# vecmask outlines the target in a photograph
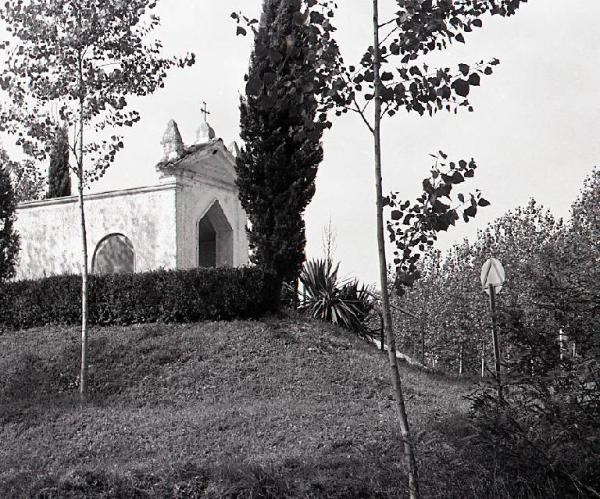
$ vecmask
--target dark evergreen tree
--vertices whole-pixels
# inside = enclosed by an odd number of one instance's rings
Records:
[[[19,239],[14,229],[16,202],[14,192],[6,165],[0,163],[0,283],[5,280],[14,276],[15,272],[15,262],[19,248]]]
[[[56,135],[56,139],[50,157],[50,163],[48,173],[48,191],[47,198],[55,198],[69,196],[71,195],[71,183],[69,165],[69,144],[66,129],[59,129]]]
[[[254,263],[275,273],[280,284],[296,281],[305,257],[305,226],[303,218],[304,211],[315,193],[315,179],[323,154],[321,144],[323,125],[317,118],[318,105],[315,95],[310,89],[315,88],[317,50],[313,49],[312,36],[301,13],[302,0],[265,0],[247,78],[246,97],[241,99],[241,137],[245,144],[237,160],[239,197],[251,223],[249,238]]]

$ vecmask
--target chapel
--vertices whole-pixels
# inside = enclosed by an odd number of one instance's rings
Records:
[[[228,149],[204,117],[193,144],[185,146],[175,120],[170,121],[161,142],[164,155],[155,167],[160,177],[159,184],[128,189],[89,194],[84,197],[90,272],[97,274],[149,271],[159,269],[190,269],[198,267],[242,266],[248,263],[247,218],[239,201],[234,164],[238,149],[234,142]],[[55,275],[80,273],[81,245],[80,217],[77,196],[22,202],[17,208],[16,229],[20,236],[21,246],[16,272],[16,280],[33,279]]]

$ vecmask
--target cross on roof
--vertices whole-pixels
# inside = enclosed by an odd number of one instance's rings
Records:
[[[204,116],[204,122],[207,122],[207,117],[210,113],[211,114],[207,109],[207,103],[203,101],[203,106],[201,110],[201,112]]]

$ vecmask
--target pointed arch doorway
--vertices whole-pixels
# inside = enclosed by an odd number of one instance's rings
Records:
[[[220,267],[233,265],[233,229],[221,207],[219,201],[215,201],[210,208],[200,220],[197,225],[198,255],[197,261],[199,267]]]

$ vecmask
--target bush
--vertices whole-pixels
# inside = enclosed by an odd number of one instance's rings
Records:
[[[223,320],[257,318],[272,310],[275,302],[275,281],[273,277],[256,268],[223,269],[163,270],[145,273],[108,275],[102,276],[91,275],[89,279],[89,323],[97,325],[126,325],[136,323],[165,322],[192,322],[204,320]],[[66,275],[34,280],[12,282],[0,286],[0,328],[22,329],[48,325],[77,325],[81,319],[81,278],[77,275]]]
[[[488,464],[497,473],[513,477],[514,483],[525,483],[534,490],[545,491],[534,495],[541,497],[554,497],[546,491],[555,490],[555,497],[598,497],[600,492],[600,471],[598,467],[600,456],[600,392],[598,383],[600,379],[600,364],[595,361],[581,363],[572,371],[551,372],[544,376],[514,379],[504,387],[504,397],[502,403],[498,404],[495,388],[490,384],[483,386],[470,397],[474,401],[471,417],[479,436],[472,443],[480,446],[494,457]]]
[[[339,264],[335,266],[329,259],[306,262],[299,277],[304,289],[304,295],[301,302],[300,309],[308,313],[313,317],[339,325],[361,334],[365,333],[365,319],[373,308],[374,304],[371,294],[365,286],[360,286],[357,280],[339,283],[338,274]]]
[[[500,325],[504,340],[511,346],[510,355],[505,355],[503,378],[503,397],[499,403],[494,382],[483,383],[470,397],[473,403],[471,416],[478,434],[476,442],[494,458],[489,468],[513,478],[515,483],[526,483],[532,490],[530,497],[600,497],[600,381],[600,361],[595,350],[582,348],[576,356],[561,354],[556,338],[558,331],[546,327],[543,314],[533,308],[526,313],[518,309],[506,309],[500,315]],[[574,337],[585,338],[584,332],[571,329]],[[569,307],[582,311],[572,300]],[[591,322],[592,318],[583,311],[582,315]],[[562,316],[565,328],[571,325]]]

